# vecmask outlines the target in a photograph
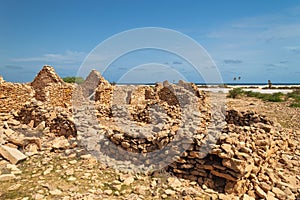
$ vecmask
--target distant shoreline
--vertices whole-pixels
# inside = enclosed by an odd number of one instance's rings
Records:
[[[266,83],[197,83],[193,82],[198,86],[268,86],[268,84]],[[273,86],[300,86],[300,83],[272,83]],[[118,85],[154,85],[157,83],[115,83]],[[176,85],[176,82],[175,83]]]
[[[241,88],[246,91],[250,91],[268,94],[278,93],[282,93],[286,94],[292,92],[296,89],[300,89],[300,83],[272,83],[272,87],[270,88],[269,89],[268,84],[264,83],[239,83],[219,84],[211,84],[195,83],[201,90],[216,93],[229,93],[230,90],[234,88]],[[129,85],[137,85],[152,86],[156,84],[154,83],[117,83],[116,85],[122,86]]]

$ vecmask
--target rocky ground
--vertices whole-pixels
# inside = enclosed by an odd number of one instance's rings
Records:
[[[272,103],[250,98],[226,99],[227,109],[218,104],[225,96],[220,94],[207,94],[197,89],[193,84],[181,82],[176,86],[165,82],[154,87],[140,87],[136,88],[112,86],[95,71],[91,72],[84,84],[78,87],[63,83],[51,67],[46,65],[31,84],[16,85],[0,80],[1,93],[0,134],[0,199],[300,199],[300,151],[299,108],[291,108],[285,103]],[[162,150],[165,146],[169,147],[158,156],[146,157],[153,152]],[[150,170],[156,164],[162,162],[162,168]],[[172,155],[172,161],[168,160],[164,155]],[[18,96],[23,96],[22,102],[17,100]],[[128,125],[130,120],[136,122],[132,125]],[[72,94],[77,98],[71,100]]]
[[[242,98],[233,99],[229,98],[228,101],[228,107],[236,109],[241,111],[244,110],[252,110],[256,112],[267,116],[271,119],[281,124],[282,127],[295,129],[300,130],[300,119],[299,115],[300,111],[300,108],[292,107],[289,106],[291,102],[287,101],[288,102],[269,102],[263,101],[259,99],[251,97],[240,97]]]

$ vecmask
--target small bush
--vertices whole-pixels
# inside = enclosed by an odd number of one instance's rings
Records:
[[[262,94],[258,92],[248,91],[244,91],[244,94],[249,97],[254,97],[259,98],[263,95]]]
[[[277,102],[281,102],[284,101],[284,95],[285,94],[281,93],[265,94],[257,92],[249,91],[245,91],[244,94],[249,97],[253,97],[261,99],[265,101]]]
[[[116,82],[114,81],[109,83],[113,86],[117,85],[116,84]]]
[[[290,103],[290,107],[300,107],[300,90],[296,90],[290,93],[286,94],[280,93],[282,92],[270,94],[265,94],[257,92],[249,91],[244,91],[240,88],[235,88],[229,91],[228,97],[232,98],[236,98],[243,95],[249,97],[253,97],[261,99],[264,101],[277,102],[282,102],[291,99],[293,100],[291,104]]]
[[[282,98],[284,95],[284,94],[279,92],[279,93],[268,94],[264,95],[262,99],[266,101],[277,102],[281,102],[285,100]]]
[[[290,106],[291,107],[295,107],[300,108],[300,102],[293,102],[295,103],[291,103]]]
[[[81,77],[65,77],[63,78],[62,78],[64,82],[71,83],[75,83],[80,84],[84,82],[84,79]]]
[[[300,90],[296,90],[292,92],[287,94],[287,98],[291,98],[297,101],[300,101]]]
[[[232,98],[236,98],[241,95],[242,95],[244,91],[240,88],[235,88],[231,90],[230,89],[228,96],[228,97]]]

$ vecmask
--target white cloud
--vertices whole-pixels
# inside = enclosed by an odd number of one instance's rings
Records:
[[[286,10],[278,14],[268,14],[259,16],[255,16],[244,18],[224,24],[220,27],[216,28],[216,26],[213,31],[209,32],[206,36],[208,38],[217,39],[242,40],[247,41],[251,40],[251,42],[256,41],[260,42],[263,41],[269,42],[270,41],[286,39],[298,39],[300,34],[300,23],[299,19],[300,15],[300,7],[297,8]]]
[[[13,58],[12,61],[17,62],[51,62],[63,64],[70,64],[75,63],[82,62],[87,54],[83,52],[71,51],[70,52],[69,50],[62,54],[52,53],[50,53],[35,57],[21,58]]]
[[[287,46],[283,48],[285,48],[285,49],[291,52],[296,53],[300,53],[300,46]]]
[[[267,14],[259,16],[254,16],[233,21],[224,22],[220,27],[212,27],[211,31],[207,33],[206,38],[211,45],[209,47],[209,52],[215,60],[225,80],[230,80],[231,74],[226,71],[226,70],[241,74],[244,78],[245,81],[260,81],[264,79],[264,77],[270,76],[270,69],[272,72],[272,77],[274,74],[274,81],[299,81],[299,74],[294,73],[298,70],[300,62],[296,55],[299,55],[300,51],[300,20],[300,7],[296,9],[284,10],[277,14]],[[224,60],[239,60],[244,61],[237,65],[224,63]]]

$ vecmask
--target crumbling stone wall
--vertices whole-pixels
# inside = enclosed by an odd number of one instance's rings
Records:
[[[53,106],[57,106],[66,107],[71,105],[72,94],[74,87],[72,84],[66,83],[57,75],[53,67],[49,66],[44,66],[42,70],[38,73],[34,80],[31,84],[35,92],[35,99],[44,102],[46,102]]]
[[[47,100],[52,106],[69,107],[72,105],[72,102],[71,102],[74,89],[74,86],[70,84],[66,84],[62,85],[53,84],[51,85],[46,87],[44,91],[48,91],[48,96]]]
[[[104,139],[97,143],[97,148],[105,155],[112,155],[116,160],[133,162],[137,165],[143,165],[155,161],[160,162],[163,157],[153,157],[150,162],[142,153],[149,153],[163,148],[174,141],[174,136],[182,134],[179,130],[182,111],[179,107],[179,103],[188,105],[190,99],[185,99],[178,91],[191,88],[197,98],[198,104],[190,113],[198,109],[201,114],[195,118],[199,120],[194,129],[184,130],[183,132],[189,131],[193,133],[191,139],[190,146],[165,169],[178,177],[191,180],[223,193],[234,194],[242,198],[244,194],[254,198],[266,198],[269,192],[278,198],[286,198],[279,192],[286,183],[279,182],[280,178],[276,171],[277,166],[287,162],[287,158],[283,158],[280,149],[293,156],[293,150],[288,147],[294,145],[292,139],[288,140],[286,136],[297,135],[279,127],[275,127],[273,122],[266,117],[251,111],[244,111],[228,110],[225,118],[219,119],[228,122],[220,131],[207,129],[211,118],[211,106],[208,102],[209,97],[192,84],[182,82],[176,86],[170,86],[170,84],[159,84],[155,87],[146,86],[128,89],[122,85],[123,94],[115,99],[127,99],[125,106],[112,105],[113,121],[127,123],[121,120],[129,116],[125,112],[130,111],[130,119],[143,127],[151,122],[152,105],[158,104],[164,111],[167,126],[160,126],[160,123],[154,124],[151,130],[142,132],[126,126],[122,127],[115,123],[105,126]],[[134,160],[125,152],[136,152],[138,156]],[[177,91],[176,102],[167,96],[174,97],[172,90]],[[173,148],[168,148],[170,156],[177,154]],[[179,142],[174,142],[174,146],[186,145]],[[289,166],[299,170],[298,164]],[[163,116],[158,109],[155,112]],[[111,103],[107,97],[107,104]],[[109,140],[115,145],[110,145]]]
[[[27,104],[19,111],[15,117],[17,120],[24,124],[28,124],[34,128],[43,123],[45,127],[49,127],[51,133],[55,134],[57,136],[63,136],[67,137],[72,136],[76,136],[77,132],[75,124],[73,120],[72,115],[67,109],[60,107],[54,107],[46,105],[38,101],[34,101]]]
[[[30,86],[26,84],[23,84],[6,82],[2,80],[1,82],[0,80],[0,112],[4,112],[5,113],[9,112],[13,110],[17,111],[22,108],[25,104],[25,103],[29,101],[33,98],[34,94],[34,92]]]
[[[61,85],[65,85],[64,81],[59,77],[51,66],[44,66],[43,68],[37,75],[31,84],[31,85],[35,91],[35,96],[36,100],[43,101],[47,101],[49,95],[49,91],[46,90],[46,87],[51,85],[52,84]]]
[[[106,80],[102,77],[101,77],[97,85],[97,87],[95,91],[95,97],[94,95],[95,104],[96,104],[95,106],[99,113],[99,117],[101,118],[110,117],[111,115],[111,107],[112,95],[114,90],[114,86],[113,86]]]
[[[116,152],[119,146],[130,152],[141,152],[146,153],[161,149],[166,145],[172,142],[175,135],[182,134],[184,138],[186,133],[191,132],[204,136],[208,128],[207,123],[211,120],[211,115],[208,110],[209,106],[204,92],[200,92],[198,96],[189,95],[198,92],[198,88],[189,87],[185,88],[178,85],[165,85],[158,84],[154,87],[148,86],[131,87],[121,86],[114,91],[114,97],[117,100],[125,99],[126,102],[114,102],[112,116],[114,121],[118,121],[127,126],[120,126],[113,122],[107,126],[105,134],[109,140],[116,145],[105,145],[106,141],[102,141],[101,151],[105,153]],[[126,155],[118,154],[116,157],[121,160],[128,159]],[[139,163],[147,163],[146,159],[142,157],[136,160]],[[187,126],[189,120],[193,115],[195,118],[192,125]],[[136,130],[136,124],[132,122],[136,122],[141,128],[141,130]],[[144,129],[147,124],[152,124],[148,129]],[[184,116],[182,110],[187,109]],[[173,98],[168,98],[171,93]],[[132,123],[134,124],[131,126],[127,124]],[[158,160],[161,158],[153,158]],[[131,122],[127,121],[129,118]],[[175,141],[179,143],[182,141]]]
[[[87,97],[91,96],[95,91],[99,84],[100,79],[104,79],[103,78],[99,72],[95,70],[92,70],[85,80],[81,85],[83,93],[84,96]]]
[[[260,115],[252,111],[245,111],[239,112],[235,110],[231,110],[227,111],[226,119],[227,123],[232,124],[234,124],[238,126],[249,126],[256,123],[262,123],[270,125],[271,125],[275,124],[271,121],[265,116]]]

